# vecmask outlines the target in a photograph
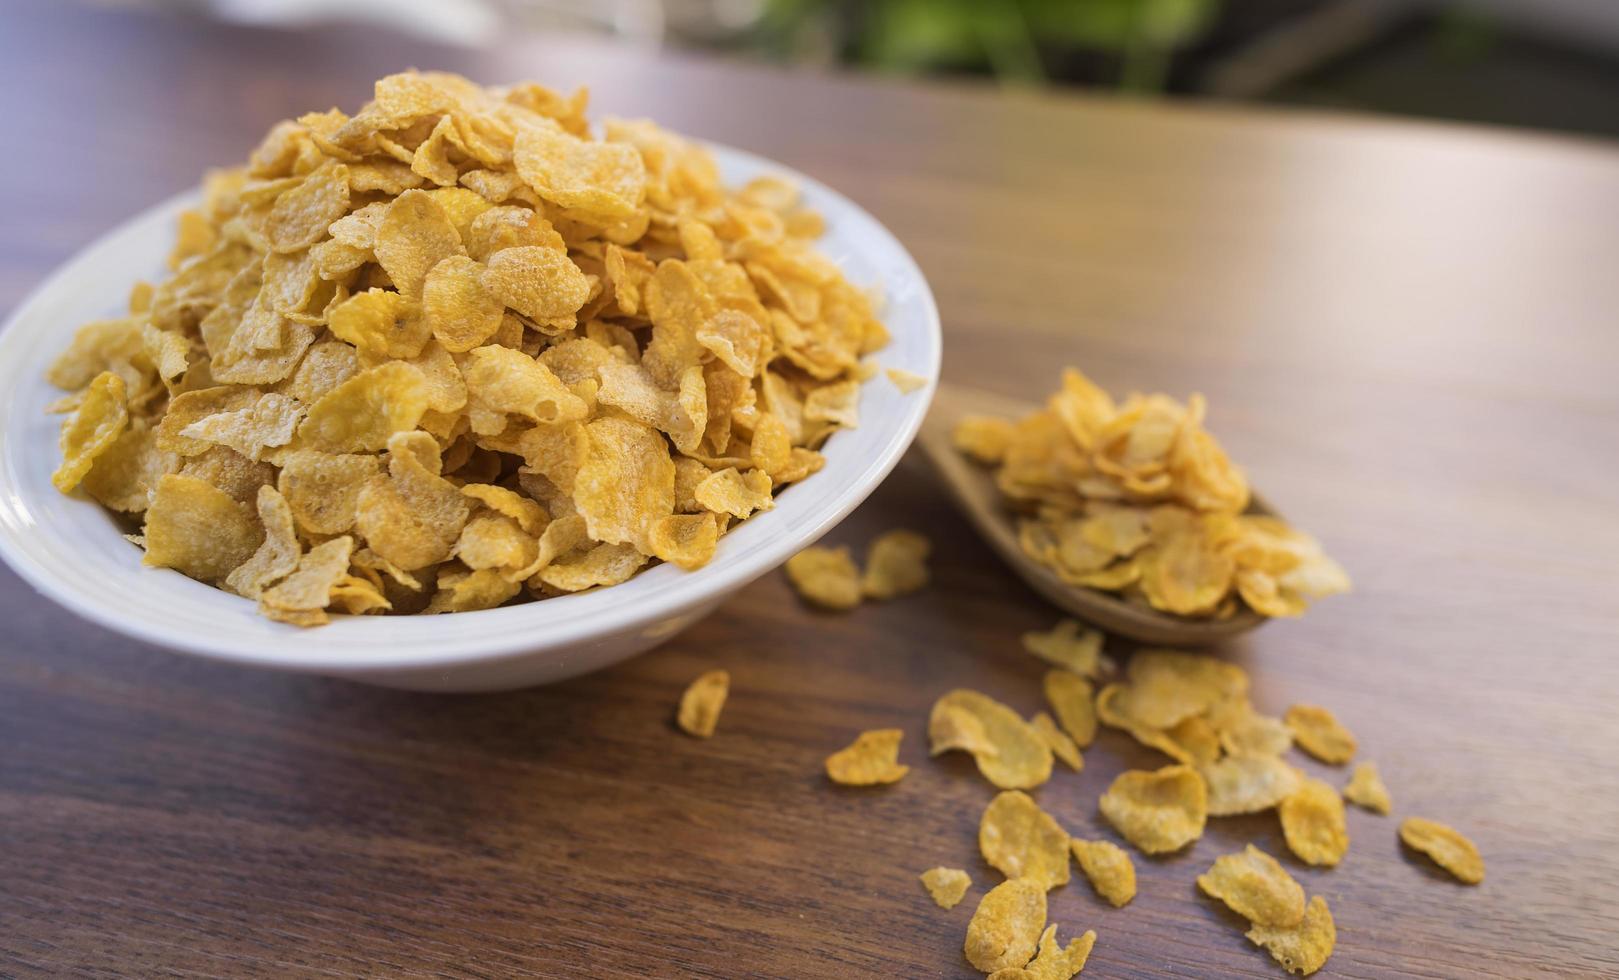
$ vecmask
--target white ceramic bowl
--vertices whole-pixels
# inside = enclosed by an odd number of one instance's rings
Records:
[[[40,592],[87,619],[154,645],[218,660],[334,676],[393,687],[439,691],[490,691],[534,685],[605,667],[668,639],[714,609],[722,600],[819,538],[861,503],[895,466],[917,432],[934,393],[940,366],[940,325],[934,300],[922,274],[902,245],[863,209],[813,179],[749,154],[714,145],[725,180],[733,185],[770,172],[799,180],[808,204],[826,216],[827,232],[819,247],[857,284],[878,286],[886,299],[881,313],[894,338],[877,360],[927,378],[927,388],[905,396],[881,375],[862,387],[859,428],[834,434],[825,446],[825,469],[781,493],[773,510],[750,518],[724,537],[711,564],[692,573],[661,564],[618,586],[492,610],[441,616],[337,617],[326,627],[299,630],[258,616],[253,603],[164,569],[146,568],[105,510],[84,495],[62,496],[48,480],[58,461],[59,417],[46,415],[44,406],[61,394],[43,380],[43,372],[83,321],[122,314],[123,300],[135,279],[160,279],[178,213],[196,200],[192,193],[161,203],[114,231],[69,261],[19,307],[0,334],[0,556]]]

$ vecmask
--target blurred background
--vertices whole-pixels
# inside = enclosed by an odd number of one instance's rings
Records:
[[[990,79],[1005,85],[1086,90],[1133,98],[1210,98],[1349,109],[1619,137],[1619,0],[100,0],[105,6],[162,8],[192,16],[276,28],[300,28],[328,23],[373,24],[434,41],[478,48],[528,33],[585,32],[633,43],[790,65],[811,65],[894,75]]]

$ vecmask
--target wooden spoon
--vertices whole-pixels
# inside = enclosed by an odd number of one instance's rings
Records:
[[[959,507],[1005,562],[1046,599],[1083,620],[1104,630],[1145,643],[1181,646],[1208,645],[1249,631],[1266,622],[1266,618],[1245,607],[1229,619],[1195,619],[1168,614],[1128,602],[1113,594],[1064,582],[1049,568],[1026,555],[1018,543],[1016,527],[993,478],[993,471],[960,453],[953,445],[952,433],[957,422],[967,414],[1020,418],[1036,410],[1037,406],[981,390],[940,384],[930,411],[919,433],[918,443],[939,472]],[[1256,496],[1249,512],[1274,513]]]

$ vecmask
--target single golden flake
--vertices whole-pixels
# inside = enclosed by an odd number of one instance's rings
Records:
[[[1481,883],[1485,876],[1484,862],[1476,846],[1467,838],[1449,826],[1419,817],[1410,817],[1401,822],[1399,830],[1400,839],[1407,845],[1425,854],[1460,881],[1474,885]]]
[[[1301,924],[1305,914],[1305,895],[1303,889],[1274,858],[1250,844],[1244,851],[1219,857],[1207,872],[1197,878],[1198,885],[1207,894],[1222,901],[1235,912],[1250,920],[1254,925],[1275,928],[1290,928]]]
[[[968,926],[964,947],[965,958],[978,970],[989,973],[1010,967],[1021,967],[1028,963],[1036,951],[1040,933],[1046,917],[1046,888],[1036,881],[1013,877],[985,893]]]
[[[1087,841],[1075,838],[1070,843],[1071,851],[1098,895],[1119,908],[1130,902],[1136,894],[1136,878],[1134,866],[1127,852],[1106,840]]]
[[[830,755],[825,762],[826,773],[834,782],[852,786],[870,786],[897,782],[909,772],[909,767],[898,763],[898,751],[904,732],[896,728],[863,731],[851,745]]]
[[[965,870],[942,867],[930,868],[919,876],[921,881],[936,904],[943,909],[950,909],[960,902],[971,884],[970,876]]]
[[[980,693],[958,688],[936,700],[930,714],[929,733],[932,755],[955,749],[970,751],[981,773],[994,785],[1002,789],[1029,789],[1043,784],[1049,779],[1053,762],[1052,750],[1032,727],[1008,707]]]
[[[1382,780],[1375,763],[1368,761],[1357,764],[1348,783],[1342,791],[1345,799],[1370,811],[1385,816],[1392,812],[1392,802],[1390,794]]]
[[[1284,719],[1297,744],[1312,756],[1330,764],[1344,764],[1352,758],[1357,748],[1357,743],[1352,733],[1340,723],[1328,709],[1311,705],[1293,705],[1285,714]]]
[[[1026,878],[1040,883],[1050,890],[1069,881],[1069,835],[1024,792],[1013,790],[999,793],[983,811],[978,836],[980,850],[987,862],[1011,878]]]
[[[1296,790],[1279,804],[1279,814],[1286,842],[1296,856],[1310,865],[1331,867],[1339,863],[1347,851],[1349,845],[1343,800],[1335,789],[1322,781],[1306,777]]]
[[[721,711],[728,696],[730,679],[729,673],[721,668],[706,672],[693,681],[682,695],[677,716],[679,727],[688,734],[701,738],[711,737],[715,732]]]
[[[1301,922],[1292,927],[1270,927],[1256,924],[1246,934],[1249,940],[1267,949],[1288,972],[1308,976],[1321,968],[1330,956],[1335,945],[1336,933],[1334,922],[1325,899],[1319,895],[1310,899]]]
[[[1205,784],[1194,768],[1184,765],[1173,765],[1154,771],[1130,770],[1119,775],[1099,800],[1100,811],[1110,824],[1139,849],[1148,854],[1166,853],[1178,850],[1201,836],[1208,815]]]

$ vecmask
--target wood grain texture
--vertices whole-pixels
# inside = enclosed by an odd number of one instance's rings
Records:
[[[344,30],[260,35],[183,21],[25,0],[8,4],[0,40],[0,107],[14,137],[0,158],[0,305],[10,307],[54,265],[107,227],[245,152],[272,121],[311,108],[357,105],[375,76],[409,65],[461,69],[483,80],[589,82],[606,111],[644,115],[784,160],[851,194],[900,235],[935,285],[947,328],[946,378],[1032,399],[1071,361],[1108,387],[1207,393],[1212,426],[1278,507],[1321,538],[1355,575],[1358,591],[1223,648],[1254,674],[1256,703],[1277,713],[1296,700],[1330,705],[1382,768],[1401,814],[1447,820],[1474,836],[1490,865],[1481,888],[1459,887],[1399,849],[1394,821],[1352,809],[1348,860],[1331,872],[1288,867],[1333,906],[1340,942],[1325,976],[1586,976],[1619,974],[1612,919],[1619,902],[1619,505],[1619,329],[1619,151],[1598,144],[1336,117],[1142,105],[770,73],[555,42],[474,54]],[[992,792],[961,758],[924,759],[926,707],[944,689],[968,685],[1033,712],[1042,666],[1018,650],[1018,632],[1048,625],[1054,613],[995,562],[914,455],[832,539],[859,545],[896,524],[922,528],[936,539],[936,584],[922,594],[837,617],[808,613],[773,574],[667,647],[603,673],[546,689],[490,697],[429,697],[229,668],[167,655],[83,625],[0,572],[0,967],[4,975],[971,977],[958,950],[974,901],[997,877],[974,853],[976,820]],[[1273,815],[1217,821],[1188,854],[1139,862],[1141,896],[1113,911],[1077,882],[1052,894],[1052,920],[1101,935],[1086,976],[1280,977],[1281,973],[1192,882],[1214,857],[1249,842],[1283,853]],[[1106,837],[1094,800],[1118,770],[1161,760],[1104,731],[1082,775],[1059,772],[1039,798],[1073,833]],[[863,728],[903,725],[911,776],[887,790],[843,791],[826,784],[820,762]],[[732,698],[713,740],[681,738],[670,721],[685,682],[714,665],[731,670]],[[914,876],[939,863],[969,868],[976,885],[955,911],[935,909]]]

